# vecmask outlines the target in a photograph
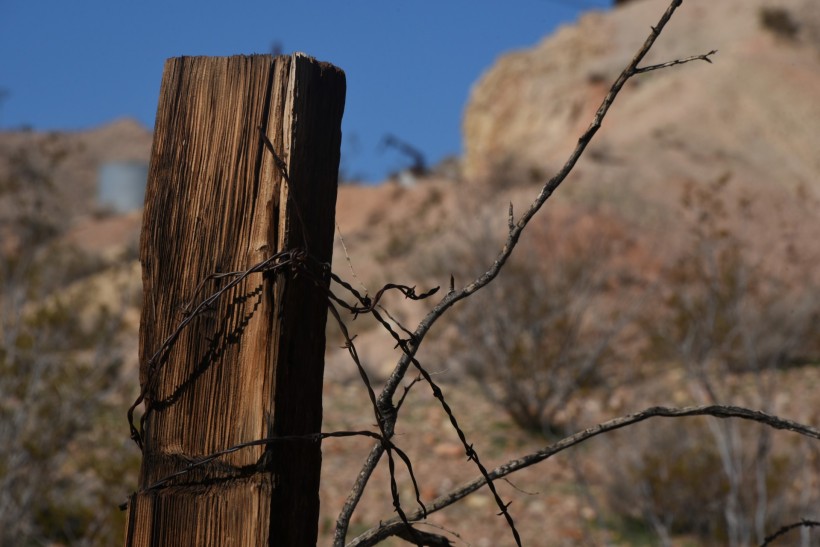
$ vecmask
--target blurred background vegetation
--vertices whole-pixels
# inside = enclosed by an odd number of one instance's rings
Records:
[[[0,178],[0,339],[0,545],[110,545],[120,543],[123,520],[117,507],[127,493],[126,484],[134,482],[138,463],[136,450],[122,433],[122,404],[134,391],[133,381],[123,376],[122,320],[125,307],[133,303],[133,290],[119,286],[121,301],[99,297],[94,280],[102,274],[110,276],[126,262],[101,258],[66,244],[63,238],[71,219],[60,206],[64,189],[54,175],[72,149],[56,134],[44,134],[30,140],[23,146],[3,149]]]

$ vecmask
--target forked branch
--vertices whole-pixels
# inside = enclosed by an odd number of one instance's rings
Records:
[[[473,294],[491,282],[499,273],[511,255],[522,233],[530,221],[570,173],[600,127],[613,102],[627,81],[636,74],[697,60],[711,62],[709,58],[715,51],[700,55],[642,68],[638,66],[650,50],[677,8],[681,5],[682,0],[672,1],[641,47],[613,84],[596,113],[590,126],[580,137],[576,146],[563,166],[553,177],[546,182],[526,212],[516,221],[511,210],[507,238],[493,263],[486,272],[461,289],[456,290],[452,282],[450,290],[417,326],[408,343],[403,346],[403,354],[386,382],[378,400],[378,408],[392,408],[394,396],[408,369],[415,361],[415,356],[425,336],[435,322],[455,303]],[[337,520],[334,536],[334,547],[344,546],[351,517],[373,472],[385,451],[384,443],[379,443],[373,447],[361,469]],[[398,412],[392,414],[385,425],[384,434],[392,437]]]

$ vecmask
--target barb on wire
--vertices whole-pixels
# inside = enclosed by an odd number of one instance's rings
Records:
[[[388,292],[394,290],[399,292],[405,296],[405,298],[418,301],[428,298],[437,293],[440,287],[434,287],[423,293],[417,295],[415,286],[410,286],[392,283],[388,283],[381,287],[372,298],[367,295],[363,295],[349,283],[333,272],[330,272],[331,279],[348,291],[358,301],[360,305],[352,305],[339,298],[334,294],[328,294],[331,298],[354,315],[354,319],[359,315],[373,312],[376,307],[378,307],[383,296]]]

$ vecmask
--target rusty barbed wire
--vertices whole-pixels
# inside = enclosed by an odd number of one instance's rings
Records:
[[[248,277],[255,273],[272,273],[284,268],[304,264],[305,260],[304,250],[296,249],[278,253],[258,263],[244,271],[221,273],[212,273],[200,282],[188,303],[182,307],[183,319],[167,337],[146,363],[146,378],[136,399],[127,412],[128,423],[131,437],[142,451],[143,447],[144,424],[152,408],[151,400],[146,398],[153,385],[156,374],[165,363],[168,354],[181,334],[191,323],[195,318],[204,313],[211,310],[220,297],[237,286]],[[200,301],[196,303],[196,297],[203,289],[208,282],[217,279],[223,279],[233,277],[229,283]],[[140,419],[139,430],[134,424],[134,412],[142,402],[146,402],[145,409]]]
[[[389,291],[397,291],[411,300],[422,300],[436,293],[438,287],[417,295],[415,287],[393,283],[386,284],[372,298],[358,292],[348,283],[330,271],[329,264],[313,259],[303,247],[280,252],[242,271],[216,272],[208,275],[197,285],[190,300],[181,308],[182,319],[147,361],[146,378],[137,397],[128,410],[127,416],[131,437],[142,450],[145,423],[155,405],[150,395],[151,388],[155,387],[157,375],[167,360],[168,355],[184,330],[199,316],[214,309],[218,300],[254,273],[295,276],[304,275],[326,292],[329,312],[336,322],[345,340],[345,345],[360,374],[371,402],[379,431],[340,431],[281,437],[270,437],[241,443],[197,459],[178,471],[162,478],[142,490],[158,489],[173,480],[226,455],[248,447],[295,441],[319,441],[331,437],[367,436],[377,440],[387,452],[390,475],[390,488],[394,510],[407,525],[410,536],[418,533],[410,525],[401,504],[396,477],[394,454],[401,460],[408,472],[420,510],[425,513],[418,482],[408,455],[391,441],[387,424],[395,422],[395,411],[379,406],[374,390],[360,359],[354,343],[344,321],[334,303],[356,317],[361,314],[378,314],[377,308],[382,309],[380,302]],[[336,295],[325,284],[325,279],[333,279],[353,296],[359,304],[351,304]],[[229,283],[197,300],[211,281],[230,279]],[[134,412],[142,402],[146,406],[139,422],[139,430],[134,424]],[[381,316],[380,321],[401,344],[402,339]]]
[[[464,432],[451,408],[447,402],[441,389],[428,372],[415,357],[408,343],[416,342],[414,335],[396,321],[402,331],[408,334],[409,338],[402,338],[382,316],[377,309],[379,300],[387,290],[397,289],[408,298],[418,300],[429,297],[439,291],[439,286],[417,296],[414,289],[416,288],[393,284],[386,284],[372,300],[365,295],[361,295],[357,290],[336,275],[331,273],[332,278],[356,297],[365,307],[345,306],[355,317],[360,313],[370,313],[391,335],[396,341],[396,347],[400,348],[416,368],[424,380],[430,385],[432,392],[444,411],[464,448],[467,459],[475,464],[484,479],[502,516],[505,518],[517,545],[521,545],[520,535],[508,510],[509,504],[504,502],[486,468],[481,462],[473,444],[469,443]],[[374,392],[370,397],[376,408],[387,407],[393,416],[393,424],[397,419],[398,407],[385,404],[379,405]],[[393,477],[392,459],[388,453],[388,461],[391,468],[391,489]],[[425,515],[426,511],[421,501],[417,499]],[[401,403],[405,399],[402,395]]]
[[[158,489],[178,477],[188,474],[197,468],[204,466],[221,457],[238,451],[245,448],[271,445],[281,443],[299,441],[307,441],[314,442],[323,440],[327,438],[341,438],[359,436],[363,436],[381,440],[380,435],[369,430],[359,430],[357,431],[343,431],[323,432],[311,434],[274,437],[267,437],[237,444],[225,449],[214,452],[194,460],[180,470],[165,476],[139,491],[140,493]]]

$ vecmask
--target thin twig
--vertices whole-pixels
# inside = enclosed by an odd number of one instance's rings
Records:
[[[362,289],[363,289],[365,294],[368,294],[368,290],[356,273],[354,268],[350,257],[348,251],[345,241],[340,228],[337,221],[335,225],[339,240],[341,244],[345,257],[347,263],[352,276],[359,284]]]
[[[701,60],[711,64],[712,62],[709,57],[717,53],[717,50],[713,50],[705,54],[691,56],[683,59],[678,59],[663,63],[636,68],[635,73],[639,74],[665,68],[687,63],[698,60]]]

